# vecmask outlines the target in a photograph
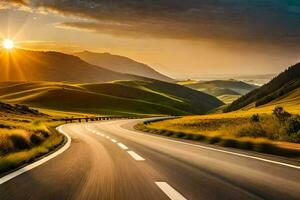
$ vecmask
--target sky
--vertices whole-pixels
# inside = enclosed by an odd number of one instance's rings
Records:
[[[178,79],[231,75],[248,75],[278,73],[288,67],[300,61],[300,0],[173,0],[20,0],[0,0],[0,38],[12,38],[18,47],[39,50],[52,50],[70,53],[86,50],[98,52],[107,52],[122,55],[150,65],[157,70],[170,76]]]

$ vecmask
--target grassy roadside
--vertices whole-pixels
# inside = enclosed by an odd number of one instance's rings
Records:
[[[0,117],[0,175],[17,168],[27,163],[31,162],[40,157],[54,150],[64,142],[64,136],[56,131],[54,127],[55,127],[63,123],[61,122],[53,122],[49,121],[46,117],[28,116],[27,117],[20,115],[5,114],[5,115]]]
[[[150,133],[177,138],[204,142],[211,144],[215,144],[220,146],[236,148],[271,154],[290,157],[296,157],[300,156],[300,148],[298,133],[300,132],[290,132],[289,128],[295,129],[300,123],[290,122],[296,118],[294,117],[289,117],[286,122],[278,121],[273,115],[255,115],[258,119],[251,116],[238,116],[231,114],[217,115],[194,116],[148,123],[141,123],[136,125],[134,129]]]
[[[300,157],[300,151],[295,149],[285,148],[279,146],[267,140],[263,139],[255,139],[247,138],[239,139],[227,137],[213,136],[208,136],[197,134],[188,133],[182,132],[177,132],[172,130],[160,129],[150,128],[146,125],[142,123],[138,123],[134,128],[141,131],[170,137],[203,142],[210,144],[214,144],[225,147],[229,147],[247,150],[250,150],[258,152],[277,155],[281,156],[294,157]]]

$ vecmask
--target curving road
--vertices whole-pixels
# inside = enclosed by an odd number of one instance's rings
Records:
[[[201,144],[184,142],[168,138],[141,133],[133,130],[132,126],[139,120],[119,120],[117,121],[88,123],[78,124],[69,124],[62,127],[63,131],[72,138],[72,143],[66,151],[45,163],[10,180],[0,185],[0,200],[7,200],[41,200],[62,200],[66,199],[95,200],[99,199],[108,200],[132,200],[147,199],[151,200],[170,199],[174,200],[195,199],[199,200],[204,199],[300,199],[300,161],[259,154],[255,154],[237,150],[228,149]]]

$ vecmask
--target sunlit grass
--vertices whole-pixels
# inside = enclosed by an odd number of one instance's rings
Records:
[[[177,82],[177,84],[184,85],[186,85],[198,83],[198,81],[194,80],[187,80],[185,81],[181,81]]]
[[[172,93],[168,94],[164,89],[160,89],[160,85],[151,85],[151,82],[135,81],[118,81],[103,83],[82,84],[78,83],[44,82],[6,82],[6,85],[3,83],[0,89],[0,100],[7,103],[16,104],[24,104],[36,108],[42,109],[49,113],[56,111],[56,114],[72,114],[79,115],[83,114],[87,115],[91,114],[104,115],[128,115],[132,116],[151,115],[155,116],[167,113],[174,115],[185,115],[194,110],[190,102],[177,96]]]
[[[55,148],[62,143],[63,139],[63,135],[56,133],[50,135],[48,139],[46,140],[40,145],[27,150],[12,153],[2,156],[0,156],[0,174],[9,170],[13,169],[31,161],[40,156],[45,154],[49,152]]]
[[[240,97],[242,96],[240,95],[233,95],[227,94],[229,95],[224,95],[218,96],[216,97],[225,103],[225,104],[229,104],[231,103]]]
[[[23,115],[7,113],[0,113],[0,174],[7,171],[26,163],[44,154],[49,152],[63,142],[64,136],[54,130],[53,128],[63,123],[58,121],[51,121],[49,117],[45,115]]]
[[[259,114],[259,121],[255,122],[251,120],[252,112],[233,112],[231,113],[206,115],[200,116],[190,116],[174,119],[155,122],[148,124],[140,124],[136,126],[137,129],[148,132],[173,137],[208,142],[206,143],[215,144],[223,146],[254,150],[256,151],[281,155],[285,155],[289,156],[300,155],[300,144],[292,143],[294,140],[288,133],[285,125],[281,124],[281,122],[268,112]]]

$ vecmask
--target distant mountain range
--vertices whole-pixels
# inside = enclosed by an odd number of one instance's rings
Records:
[[[234,100],[247,93],[257,88],[258,88],[258,86],[240,81],[234,80],[214,80],[210,81],[189,81],[179,82],[179,84],[189,87],[196,90],[201,91],[214,96],[218,98],[226,103],[230,103]]]
[[[94,65],[100,66],[103,68],[122,73],[127,73],[135,75],[142,76],[150,78],[168,82],[176,82],[171,78],[158,72],[149,66],[126,57],[117,55],[113,55],[109,53],[97,53],[86,51],[84,51],[79,53],[73,54],[75,55],[81,58],[81,59]]]
[[[0,50],[0,81],[57,81],[80,82],[98,82],[118,80],[145,80],[145,78],[133,75],[120,73],[96,66],[88,63],[75,56],[57,52],[52,52],[32,51],[20,49],[15,49],[10,51]]]
[[[274,78],[269,82],[258,89],[254,90],[238,99],[228,106],[224,111],[231,111],[238,110],[244,108],[260,107],[268,104],[271,105],[283,105],[283,106],[287,105],[292,108],[294,105],[298,105],[297,109],[300,108],[299,101],[300,103],[300,63],[290,67],[286,70]]]

